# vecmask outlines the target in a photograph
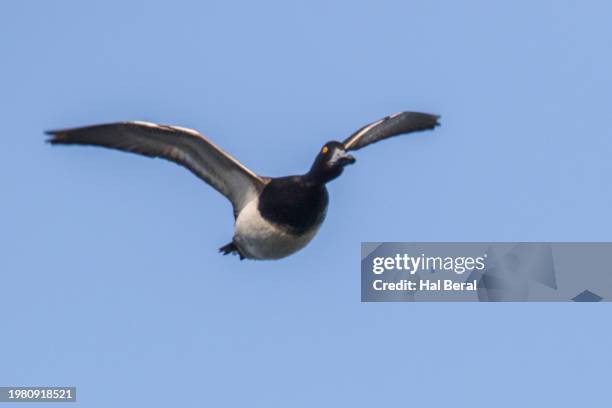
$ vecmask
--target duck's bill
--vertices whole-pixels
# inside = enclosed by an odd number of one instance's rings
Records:
[[[348,155],[344,156],[339,159],[339,163],[343,165],[350,165],[355,163],[356,161],[356,159],[351,155]]]

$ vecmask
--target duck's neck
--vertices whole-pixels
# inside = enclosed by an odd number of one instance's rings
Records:
[[[342,168],[340,167],[330,169],[326,168],[322,169],[323,168],[317,166],[313,166],[303,177],[310,185],[324,187],[325,184],[339,177],[342,172]]]

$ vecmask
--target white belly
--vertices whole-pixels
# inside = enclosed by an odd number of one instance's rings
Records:
[[[261,216],[258,210],[258,199],[255,199],[247,204],[239,214],[236,220],[233,241],[238,247],[244,257],[254,259],[277,259],[285,257],[301,249],[309,243],[315,235],[318,230],[319,226],[314,227],[309,231],[299,236],[294,235],[287,232],[266,220]]]

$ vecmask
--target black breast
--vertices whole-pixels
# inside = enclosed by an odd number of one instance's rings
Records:
[[[291,177],[274,178],[266,185],[259,198],[259,210],[264,218],[289,229],[291,233],[299,234],[303,233],[324,221],[328,202],[328,194],[324,185],[320,184],[315,185],[305,182],[301,176],[289,176]]]

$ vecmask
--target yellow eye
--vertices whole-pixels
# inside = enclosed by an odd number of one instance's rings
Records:
[[[327,154],[329,150],[327,146],[325,146],[323,147],[321,152],[324,154]]]

